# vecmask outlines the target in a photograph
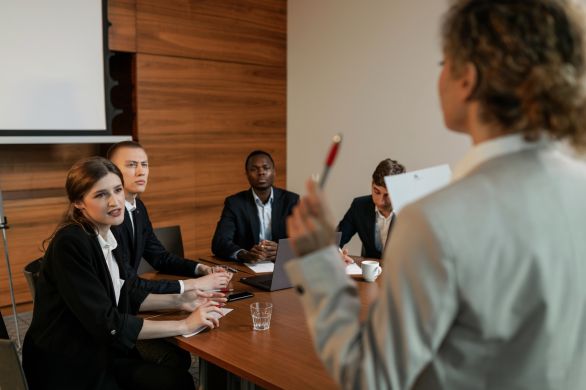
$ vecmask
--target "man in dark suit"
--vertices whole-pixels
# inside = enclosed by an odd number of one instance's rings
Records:
[[[216,256],[249,262],[254,262],[268,260],[274,261],[276,254],[278,240],[287,237],[285,222],[287,216],[291,214],[292,208],[299,202],[299,195],[285,190],[273,187],[275,172],[274,162],[270,154],[261,150],[257,150],[250,153],[245,162],[245,172],[251,188],[230,196],[225,199],[224,207],[212,241],[212,251]]]
[[[226,272],[212,273],[210,267],[191,260],[181,258],[167,251],[160,242],[154,233],[145,205],[137,196],[146,190],[149,170],[147,154],[139,143],[132,141],[123,141],[112,146],[108,151],[108,158],[119,168],[123,175],[126,200],[125,215],[123,224],[116,226],[112,226],[112,231],[119,245],[118,254],[126,259],[129,266],[128,272],[138,286],[149,292],[158,293],[178,293],[196,288],[206,290],[223,288],[227,287],[231,275]],[[191,277],[181,281],[161,280],[146,280],[137,277],[137,270],[143,257],[152,267],[163,273]]]
[[[382,259],[382,253],[395,217],[389,195],[384,180],[385,176],[405,173],[405,167],[395,160],[385,159],[378,164],[372,176],[371,195],[363,196],[355,198],[338,226],[338,231],[343,232],[339,246],[343,247],[357,232],[362,243],[362,257]],[[347,263],[352,261],[347,255],[347,251],[343,250],[344,258]]]

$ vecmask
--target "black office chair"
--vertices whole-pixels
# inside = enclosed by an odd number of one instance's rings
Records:
[[[13,342],[10,340],[6,326],[1,311],[0,313],[0,389],[4,389],[27,390],[28,388],[25,376],[21,364],[20,360]]]
[[[154,233],[167,251],[179,257],[184,258],[184,252],[182,240],[181,230],[179,225],[175,225],[173,226],[155,228],[153,229]],[[148,272],[154,272],[155,270],[150,264],[143,259],[142,258],[137,271],[138,275]]]
[[[169,252],[174,254],[179,257],[184,258],[184,252],[182,240],[181,230],[179,225],[172,226],[155,228],[153,230],[158,239]]]
[[[8,340],[9,338],[7,328],[3,319],[2,313],[0,311],[0,339]]]
[[[13,342],[10,340],[0,339],[0,389],[28,390],[26,379],[20,360]]]
[[[23,271],[30,291],[32,296],[33,302],[34,303],[36,288],[37,283],[39,276],[41,265],[42,257],[33,261],[26,265]]]

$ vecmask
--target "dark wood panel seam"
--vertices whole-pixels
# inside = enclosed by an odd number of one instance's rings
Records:
[[[136,54],[141,54],[162,57],[168,58],[183,59],[203,61],[231,64],[242,65],[262,66],[263,67],[280,69],[278,68],[286,68],[286,66],[266,64],[261,63],[247,62],[230,61],[226,60],[221,60],[209,58],[198,57],[194,57],[175,55],[164,54],[146,51],[140,51]]]
[[[66,193],[64,188],[50,188],[48,189],[20,190],[4,191],[2,192],[4,200],[22,200],[39,199],[57,197],[65,197]]]

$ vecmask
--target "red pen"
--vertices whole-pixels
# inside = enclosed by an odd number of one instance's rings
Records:
[[[324,169],[321,176],[319,184],[319,188],[322,189],[324,186],[328,175],[331,168],[332,167],[338,152],[342,139],[342,135],[339,133],[333,137],[332,142],[325,164]]]

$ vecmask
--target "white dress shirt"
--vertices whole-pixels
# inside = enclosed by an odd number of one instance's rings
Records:
[[[110,274],[115,295],[116,299],[116,304],[118,304],[120,296],[120,292],[125,281],[120,278],[120,274],[119,267],[116,261],[112,252],[118,246],[117,242],[115,238],[110,230],[109,230],[105,241],[101,235],[98,234],[98,240],[103,252],[104,258]]]
[[[376,249],[383,253],[386,243],[388,236],[389,228],[391,224],[393,218],[394,212],[391,212],[387,218],[375,207],[376,220],[375,218],[375,245]]]

